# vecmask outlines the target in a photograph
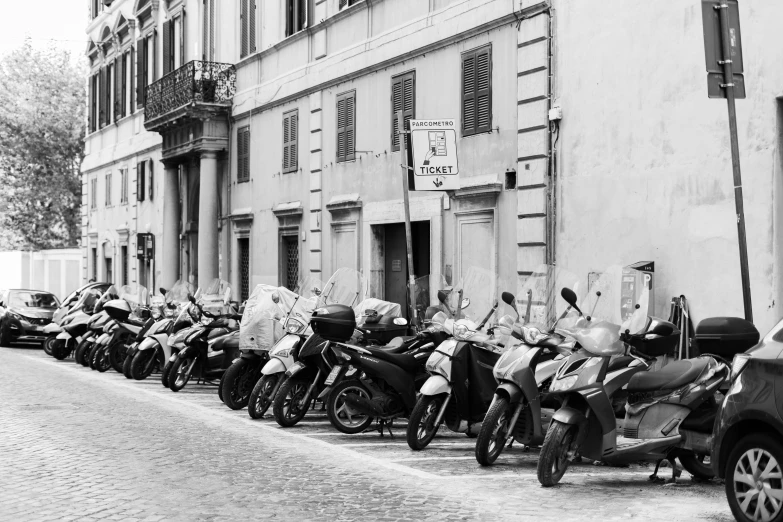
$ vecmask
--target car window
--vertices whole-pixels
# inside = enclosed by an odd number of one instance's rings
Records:
[[[58,305],[56,297],[52,294],[44,292],[24,291],[17,291],[13,292],[10,292],[7,305],[10,307],[27,307],[50,308],[56,308]]]

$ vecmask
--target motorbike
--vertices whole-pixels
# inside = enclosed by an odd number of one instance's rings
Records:
[[[684,429],[683,422],[703,403],[711,398],[728,374],[728,366],[710,356],[672,363],[656,371],[649,371],[658,356],[671,354],[678,344],[680,333],[674,324],[647,315],[649,284],[638,274],[624,273],[622,267],[614,266],[602,273],[589,291],[587,316],[577,307],[575,294],[567,288],[562,289],[562,297],[581,315],[572,325],[559,327],[558,332],[576,339],[577,348],[559,368],[549,391],[562,398],[562,405],[554,414],[543,444],[537,468],[539,482],[546,488],[557,484],[576,455],[611,464],[625,464],[635,461],[672,459],[679,455],[685,468],[703,474],[695,454],[707,454],[709,427],[702,436]],[[627,396],[622,434],[633,442],[618,444],[616,412],[611,399],[624,387]],[[635,305],[622,295],[622,285],[632,288],[643,288]],[[612,357],[631,356],[634,362],[613,371],[609,367]]]
[[[494,273],[477,267],[469,267],[458,286],[448,294],[441,289],[437,296],[449,314],[442,311],[433,316],[432,322],[453,338],[443,341],[426,361],[426,368],[430,376],[421,388],[420,393],[409,419],[406,436],[409,447],[414,450],[422,450],[431,442],[443,421],[451,431],[474,437],[478,434],[483,418],[494,396],[495,384],[492,369],[505,349],[503,339],[496,337],[493,327],[482,330],[496,311],[498,305],[494,298],[496,285]],[[488,313],[481,319],[480,313],[488,308]]]
[[[574,341],[555,333],[556,326],[573,319],[576,312],[569,304],[563,309],[563,301],[557,299],[557,289],[566,286],[578,289],[578,278],[569,272],[550,265],[540,265],[527,279],[522,288],[520,304],[524,305],[524,315],[520,317],[514,294],[502,292],[502,300],[516,317],[506,313],[498,322],[496,330],[521,342],[508,348],[493,367],[493,374],[498,384],[491,404],[484,419],[476,441],[475,457],[480,465],[487,466],[493,464],[503,451],[509,439],[529,447],[539,445],[543,442],[551,417],[560,404],[548,391],[555,373],[562,362],[574,349]]]
[[[409,416],[416,402],[416,394],[428,377],[425,367],[426,360],[437,346],[446,339],[446,334],[433,325],[423,329],[414,336],[394,336],[399,333],[407,333],[407,320],[399,316],[399,305],[369,298],[357,308],[362,312],[356,329],[364,335],[377,335],[384,323],[404,328],[402,332],[393,329],[386,335],[393,336],[386,344],[375,344],[365,339],[363,345],[349,344],[347,338],[340,339],[330,338],[329,347],[339,363],[334,366],[325,380],[326,387],[317,399],[326,401],[326,411],[331,424],[341,433],[352,434],[364,432],[376,421],[378,430],[382,436],[385,427],[391,435],[391,426],[394,419]],[[423,318],[428,323],[439,310],[435,307],[430,307]],[[317,324],[324,319],[320,315],[312,320]]]
[[[56,342],[57,335],[63,332],[63,323],[70,320],[73,315],[80,310],[84,310],[89,313],[92,313],[92,306],[85,306],[82,297],[86,294],[91,294],[99,296],[108,285],[101,285],[102,289],[98,284],[92,283],[82,287],[68,295],[53,314],[52,321],[44,327],[43,331],[47,336],[43,344],[44,351],[47,355],[55,357],[52,350]],[[63,359],[69,355],[64,355]]]
[[[136,345],[129,348],[123,367],[123,372],[126,377],[138,380],[143,380],[147,378],[157,369],[161,369],[161,382],[164,387],[168,387],[168,376],[174,362],[171,357],[174,353],[171,347],[174,336],[183,337],[187,334],[186,330],[193,326],[194,321],[188,311],[190,305],[188,297],[193,291],[192,285],[185,280],[177,280],[168,291],[161,287],[160,292],[164,295],[164,303],[161,308],[163,314],[147,329],[142,338],[138,339]],[[196,296],[200,295],[200,291],[196,290]]]
[[[226,372],[221,383],[223,401],[231,409],[237,410],[253,404],[249,411],[251,418],[261,418],[270,404],[270,394],[287,368],[285,362],[311,332],[308,326],[310,313],[315,306],[315,298],[323,285],[318,279],[308,277],[299,283],[294,291],[281,287],[258,285],[247,301],[240,326],[240,355]],[[271,357],[274,349],[278,347],[276,358]]]
[[[83,351],[83,347],[92,340],[91,325],[99,319],[95,316],[100,314],[103,303],[116,296],[116,288],[111,286],[98,297],[98,289],[83,293],[72,312],[67,315],[62,324],[63,331],[58,334],[53,345],[53,356],[61,360],[69,356],[74,349],[76,362],[81,362],[80,357]]]
[[[242,318],[241,314],[236,313],[235,303],[230,302],[231,286],[228,282],[215,278],[208,286],[198,300],[190,295],[191,306],[187,308],[195,324],[184,339],[184,344],[176,354],[171,356],[174,360],[168,378],[170,390],[177,392],[184,388],[194,374],[199,380],[210,381],[220,379],[232,360],[231,354],[238,351],[239,336],[238,323]]]
[[[326,339],[318,332],[326,333],[329,338],[335,335],[342,339],[347,332],[349,338],[353,332],[356,322],[353,308],[365,298],[368,285],[361,273],[351,268],[340,268],[329,279],[317,299],[316,308],[312,313],[310,321],[314,333],[303,343],[297,355],[297,360],[284,373],[285,378],[279,386],[272,402],[273,415],[278,424],[283,427],[292,427],[303,419],[310,406],[317,398],[325,386],[325,379],[337,362],[328,346]],[[318,327],[313,322],[316,316],[330,317],[329,321],[336,325],[338,331],[331,331],[327,321],[321,321]]]
[[[111,368],[122,374],[122,369],[129,347],[142,332],[150,326],[147,322],[153,313],[160,313],[158,296],[153,297],[155,304],[151,305],[151,301],[146,288],[140,285],[124,285],[119,292],[119,299],[106,303],[103,308],[113,319],[104,328],[104,332],[109,335],[102,340],[101,346],[94,355],[94,368],[102,373]]]

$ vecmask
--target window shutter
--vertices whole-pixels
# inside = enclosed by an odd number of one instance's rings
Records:
[[[172,59],[173,49],[171,45],[171,36],[172,30],[171,21],[167,21],[163,23],[163,75],[168,74],[172,69],[171,65]]]
[[[146,175],[144,165],[145,167],[145,162],[139,162],[136,169],[137,173],[137,201],[144,201],[145,195],[145,177]]]
[[[89,98],[88,123],[88,133],[95,131],[95,76],[91,75],[89,78],[89,85],[88,94]]]
[[[120,117],[125,117],[126,115],[127,106],[128,68],[128,52],[122,54],[120,62],[121,66],[121,86],[120,90],[121,94],[120,99]]]
[[[104,126],[105,120],[105,68],[101,68],[99,72],[99,105],[98,109],[99,113],[99,128]]]
[[[144,108],[144,95],[145,75],[145,40],[143,39],[138,40],[136,50],[136,62],[137,84],[136,96],[137,104],[137,108]]]
[[[157,30],[155,29],[150,36],[152,51],[152,57],[150,67],[148,74],[149,79],[147,84],[154,82],[157,78]]]
[[[114,62],[115,64],[113,69],[114,83],[114,120],[117,121],[122,117],[122,99],[124,80],[124,75],[122,72],[122,55],[118,55]]]
[[[245,57],[248,53],[249,38],[248,40],[248,0],[240,0],[241,3],[240,14],[241,42],[241,50],[240,57]]]
[[[339,9],[341,9],[345,7],[348,3],[348,0],[339,0]]]
[[[204,4],[203,20],[202,35],[202,60],[207,61],[207,51],[209,43],[209,6],[210,0],[203,0]]]
[[[252,53],[256,51],[256,0],[249,0],[248,24],[249,40],[249,53]]]
[[[246,126],[238,130],[238,134],[237,173],[237,181],[239,182],[248,181],[250,169],[249,161],[250,157],[250,132],[249,127]]]
[[[297,145],[298,139],[298,112],[294,112],[289,117],[289,171],[296,171],[298,167]]]
[[[154,164],[152,160],[149,160],[148,164],[149,178],[149,201],[153,201],[154,191]]]
[[[207,0],[209,3],[209,32],[208,51],[208,55],[207,60],[211,62],[214,58],[215,27],[215,0]]]
[[[398,131],[397,111],[402,111],[405,124],[415,117],[415,72],[412,71],[393,79],[392,90],[392,151],[399,151],[400,147]],[[406,135],[406,144],[411,143]],[[402,129],[407,129],[409,125],[404,125]]]
[[[290,120],[290,116],[284,116],[283,121],[283,172],[287,172],[290,167],[289,152]]]
[[[470,52],[463,55],[463,76],[462,81],[463,85],[462,108],[463,130],[463,135],[471,134],[475,133],[476,126],[475,87],[475,52]]]
[[[346,144],[345,149],[345,156],[346,160],[351,160],[355,159],[355,92],[349,95],[346,99],[346,106],[345,111],[346,115],[345,140]]]
[[[403,77],[393,78],[392,89],[392,151],[398,151],[400,147],[398,129],[398,117],[397,115],[398,111],[403,110]]]
[[[186,63],[185,54],[186,49],[185,46],[185,33],[186,29],[185,18],[186,14],[184,9],[179,19],[180,23],[180,33],[179,31],[180,39],[179,43],[180,49],[180,63],[177,65],[180,67]]]
[[[337,104],[337,149],[336,158],[338,162],[346,161],[345,145],[346,123],[346,97],[338,97]]]
[[[476,132],[490,132],[492,120],[491,103],[491,49],[488,47],[476,53]]]

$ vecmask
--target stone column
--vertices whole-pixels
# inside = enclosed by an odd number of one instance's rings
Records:
[[[173,163],[165,163],[163,195],[164,199],[163,212],[163,233],[160,243],[162,247],[162,274],[160,285],[166,289],[170,289],[179,277],[179,229],[180,231],[178,165]]]
[[[201,153],[200,162],[199,216],[198,235],[198,284],[203,289],[213,279],[219,277],[218,268],[218,178],[217,152],[207,151]]]

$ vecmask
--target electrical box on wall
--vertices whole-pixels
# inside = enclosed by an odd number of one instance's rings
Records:
[[[563,116],[562,108],[559,106],[555,106],[551,109],[550,109],[548,114],[549,116],[549,121],[558,121],[562,120]]]

